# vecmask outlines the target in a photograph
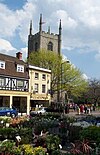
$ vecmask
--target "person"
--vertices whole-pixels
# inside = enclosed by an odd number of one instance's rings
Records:
[[[65,112],[66,114],[69,113],[69,106],[67,104],[65,107]]]
[[[95,105],[93,105],[93,111],[95,111]]]
[[[85,104],[84,109],[86,115],[87,112],[87,106]]]
[[[80,116],[80,108],[81,107],[77,106],[77,112]]]
[[[16,110],[15,106],[13,105],[12,104],[12,109]]]

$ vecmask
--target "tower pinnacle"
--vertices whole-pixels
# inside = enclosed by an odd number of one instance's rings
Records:
[[[59,29],[59,35],[61,35],[61,31],[62,29],[61,24],[61,20],[60,18]]]
[[[30,22],[30,35],[32,35],[32,19]]]
[[[40,33],[42,30],[42,14],[40,14],[40,17],[39,28]]]

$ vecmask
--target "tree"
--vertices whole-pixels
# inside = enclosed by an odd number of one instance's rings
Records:
[[[67,95],[69,91],[71,95],[79,96],[80,94],[86,90],[87,84],[86,80],[83,79],[82,74],[77,68],[73,67],[74,66],[66,61],[67,62],[65,62],[62,57],[55,52],[44,50],[46,49],[41,49],[40,51],[36,52],[32,52],[28,60],[29,64],[40,67],[48,69],[52,70],[51,71],[51,94],[54,93],[56,93],[60,90],[62,92],[66,91],[67,93]]]
[[[61,87],[62,87],[61,89],[62,91],[66,91],[68,97],[73,96],[77,97],[82,95],[82,93],[87,91],[88,83],[83,77],[82,73],[81,72],[81,71],[71,64],[67,63],[64,63],[64,64],[62,68],[62,80],[61,84],[62,83]]]
[[[95,79],[91,79],[90,78],[88,87],[87,92],[83,93],[83,96],[81,96],[85,99],[85,103],[91,103],[95,105],[98,103],[99,105],[100,101],[100,80]]]
[[[58,76],[60,71],[60,67],[59,67],[61,63],[62,57],[57,54],[57,53],[50,51],[49,51],[43,49],[41,50],[37,51],[39,52],[33,52],[31,53],[29,58],[28,60],[29,64],[40,67],[51,70],[51,94],[57,92],[57,91],[59,88],[60,81],[59,80]]]
[[[88,96],[95,105],[98,103],[100,103],[100,80],[94,79],[92,80],[90,80],[89,83],[89,90],[88,88],[89,92],[88,90]]]

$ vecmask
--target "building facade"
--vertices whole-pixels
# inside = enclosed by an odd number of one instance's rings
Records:
[[[39,28],[39,32],[37,32],[37,33],[33,35],[32,32],[32,20],[30,23],[30,29],[28,37],[28,58],[30,54],[30,53],[36,51],[38,51],[40,49],[44,49],[56,52],[56,53],[61,54],[61,38],[62,32],[61,34],[62,30],[61,25],[61,21],[60,19],[59,28],[59,34],[54,34],[50,32],[50,27],[48,28],[48,32],[42,31],[42,27],[43,23],[42,18],[42,13],[40,16]]]
[[[25,113],[29,114],[30,104],[29,86],[29,81],[28,68],[27,64],[23,61],[22,60],[22,53],[20,52],[19,51],[16,55],[16,57],[14,57],[6,55],[0,53],[0,106],[6,106],[10,107],[14,106],[20,113]]]
[[[46,69],[30,65],[29,66],[29,84],[30,100],[30,107],[33,108],[37,106],[35,105],[39,106],[41,105],[45,107],[49,105],[50,104],[51,96],[49,92],[50,92],[51,80],[51,70]]]

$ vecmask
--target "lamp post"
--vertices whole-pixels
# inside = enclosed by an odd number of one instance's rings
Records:
[[[61,101],[63,105],[63,108],[65,108],[65,104],[63,100],[63,95],[62,90],[63,92],[63,86],[62,88],[63,84],[63,81],[64,83],[63,78],[63,72],[64,74],[63,69],[63,65],[69,63],[68,59],[67,61],[62,62],[61,65],[61,84],[60,82],[61,86],[61,90],[60,93]],[[64,112],[64,111],[63,110],[63,112]]]

